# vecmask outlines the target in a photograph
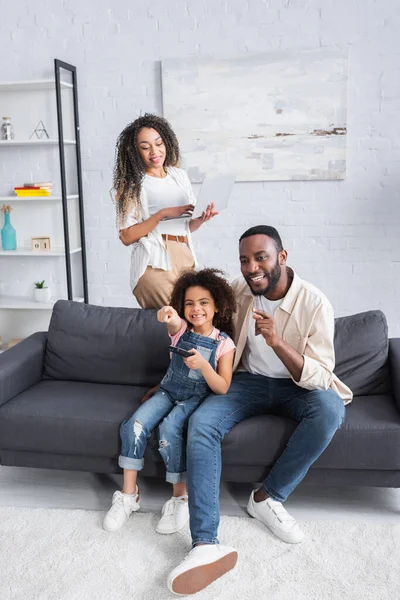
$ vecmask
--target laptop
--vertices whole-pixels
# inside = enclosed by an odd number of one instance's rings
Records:
[[[194,218],[200,217],[209,204],[214,202],[216,210],[220,211],[227,208],[236,178],[236,174],[231,173],[212,175],[205,178],[202,184],[191,219]],[[187,219],[189,215],[186,214],[179,217],[168,217],[162,220],[180,219],[183,218]]]

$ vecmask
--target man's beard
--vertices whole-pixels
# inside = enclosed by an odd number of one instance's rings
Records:
[[[278,258],[275,267],[270,271],[264,272],[268,279],[268,285],[263,289],[258,290],[254,291],[247,279],[246,280],[250,288],[253,295],[258,296],[265,296],[274,289],[280,280],[281,274],[282,269],[279,263],[279,259]]]

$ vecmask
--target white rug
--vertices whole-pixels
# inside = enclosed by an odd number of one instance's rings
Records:
[[[170,536],[159,536],[154,530],[159,515],[135,514],[123,529],[113,534],[102,531],[101,524],[103,513],[94,511],[14,508],[0,508],[0,600],[166,600],[174,598],[166,588],[166,575],[186,554],[190,546],[189,530]],[[396,600],[400,598],[400,525],[368,525],[337,522],[301,522],[307,540],[296,546],[286,544],[273,537],[264,526],[252,519],[237,517],[222,517],[219,539],[239,550],[239,560],[235,569],[195,596],[196,600],[326,600]]]

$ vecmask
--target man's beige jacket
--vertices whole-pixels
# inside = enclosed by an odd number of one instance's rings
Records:
[[[304,364],[300,380],[296,384],[301,387],[310,390],[331,388],[342,398],[345,404],[351,402],[353,396],[351,390],[337,378],[333,371],[335,364],[334,343],[334,315],[332,306],[322,292],[311,284],[300,279],[290,268],[289,273],[293,276],[293,281],[282,303],[276,311],[274,317],[276,322],[278,334],[304,358]],[[234,317],[234,340],[237,347],[234,364],[234,371],[238,367],[246,344],[249,322],[252,317],[252,312],[254,296],[245,280],[241,277],[232,283],[238,305],[238,310]]]

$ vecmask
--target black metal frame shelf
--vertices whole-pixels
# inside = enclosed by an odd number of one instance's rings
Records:
[[[64,144],[66,143],[64,139],[63,126],[62,99],[61,90],[63,83],[61,76],[61,70],[67,71],[71,74],[72,85],[75,139],[78,195],[81,247],[82,273],[83,291],[84,303],[88,302],[87,266],[84,221],[83,195],[81,161],[80,133],[78,104],[77,81],[76,67],[56,58],[54,62],[55,76],[55,84],[57,109],[59,154],[60,162],[61,188],[65,252],[67,287],[68,300],[73,300],[71,265],[71,256],[69,236],[68,203]]]

